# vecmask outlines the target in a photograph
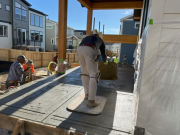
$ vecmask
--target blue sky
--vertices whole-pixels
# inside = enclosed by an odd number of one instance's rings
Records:
[[[133,10],[96,10],[94,11],[93,12],[93,17],[97,18],[96,19],[96,21],[95,28],[98,29],[99,27],[99,20],[101,23],[101,32],[103,28],[103,23],[105,26],[105,34],[119,34],[120,24],[120,19],[133,13]],[[77,0],[68,0],[68,26],[73,28],[75,29],[86,30],[87,13],[87,9],[86,8],[82,8],[80,4]],[[32,8],[36,9],[43,12],[48,15],[49,19],[56,21],[58,21],[58,0],[27,0],[32,6]]]

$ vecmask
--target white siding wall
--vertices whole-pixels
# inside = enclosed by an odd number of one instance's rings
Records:
[[[29,38],[31,41],[31,31],[33,30],[34,31],[43,32],[43,41],[41,47],[42,48],[43,48],[45,52],[45,44],[46,38],[45,40],[46,36],[46,32],[45,34],[46,30],[45,32],[46,27],[45,23],[46,25],[46,17],[42,15],[35,12],[29,10]],[[43,17],[43,28],[35,26],[32,26],[31,23],[31,13],[37,15],[41,17]]]
[[[6,48],[11,49],[12,47],[12,25],[7,23],[4,23],[0,22],[0,25],[8,26],[8,37],[0,37],[0,48]]]
[[[144,127],[146,130],[146,135],[180,135],[180,7],[180,0],[152,0],[151,16],[149,17],[154,20],[154,25],[149,25],[147,40],[143,41],[142,46],[146,46],[144,57],[143,69],[142,80],[140,88],[137,121],[137,126]]]

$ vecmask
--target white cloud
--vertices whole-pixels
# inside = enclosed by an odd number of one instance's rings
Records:
[[[121,31],[117,28],[108,28],[110,29],[105,29],[105,34],[119,34],[119,31]]]
[[[133,13],[133,10],[127,10],[122,14],[124,14],[128,15]]]

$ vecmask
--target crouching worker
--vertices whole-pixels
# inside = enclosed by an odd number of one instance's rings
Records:
[[[22,85],[22,83],[23,85],[26,79],[29,75],[29,69],[33,70],[32,71],[32,74],[35,75],[35,73],[34,66],[32,65],[34,65],[32,60],[28,60],[24,65],[23,63],[23,67],[24,71],[27,71],[23,74],[23,78],[20,84]]]
[[[55,75],[56,73],[56,69],[55,71],[57,64],[54,62],[50,62],[48,66],[47,76],[49,76],[53,74],[53,71]]]
[[[16,61],[11,65],[8,76],[6,83],[6,88],[8,89],[9,87],[13,88],[12,87],[18,86],[21,81],[22,81],[24,70],[22,64],[23,64],[27,61],[25,56],[24,55],[20,55],[19,57],[18,55],[17,61]]]
[[[98,71],[98,62],[99,58],[98,53],[100,48],[102,59],[105,63],[106,62],[107,58],[105,50],[105,45],[103,41],[99,36],[96,29],[96,31],[93,31],[93,34],[84,38],[80,44],[77,50],[77,54],[78,58],[81,68],[81,77],[84,88],[85,95],[85,99],[89,100],[88,101],[87,107],[95,107],[99,105],[100,104],[95,101],[96,98],[97,84],[99,80],[100,74]]]

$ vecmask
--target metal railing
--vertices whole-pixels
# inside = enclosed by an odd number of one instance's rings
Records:
[[[22,45],[31,46],[39,46],[40,47],[42,43],[41,41],[29,40],[15,39],[14,40],[14,46],[24,46]]]

